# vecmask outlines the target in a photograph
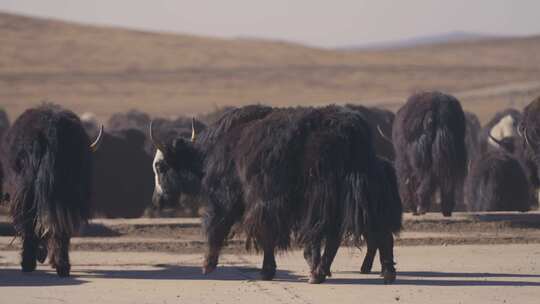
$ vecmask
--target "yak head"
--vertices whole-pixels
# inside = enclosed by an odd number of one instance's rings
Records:
[[[501,139],[497,139],[490,134],[488,135],[490,139],[490,140],[494,142],[498,148],[502,149],[506,152],[510,154],[515,154],[517,146],[516,145],[516,138],[513,136],[509,137],[505,137]]]
[[[195,195],[199,192],[202,178],[202,155],[195,145],[196,135],[192,120],[192,136],[191,140],[179,137],[167,143],[163,143],[154,136],[151,122],[150,127],[150,138],[156,148],[156,152],[153,163],[153,167],[155,179],[155,187],[152,201],[153,207],[160,210],[165,207],[171,207],[177,205],[181,194]]]

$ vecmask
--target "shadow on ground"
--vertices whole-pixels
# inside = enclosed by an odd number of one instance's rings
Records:
[[[87,282],[78,278],[77,276],[66,278],[60,278],[54,271],[48,272],[39,270],[29,273],[24,273],[19,269],[12,268],[10,269],[0,269],[0,287],[36,287],[59,286],[71,286],[80,285]]]
[[[72,269],[72,278],[59,278],[54,272],[36,271],[32,273],[23,273],[18,269],[0,269],[0,287],[43,286],[71,286],[86,283],[91,279],[130,279],[143,280],[230,281],[254,281],[259,280],[259,269],[250,267],[226,266],[218,267],[212,274],[202,275],[200,267],[191,266],[165,265],[159,264],[154,269],[140,270],[105,270],[83,269]],[[502,286],[540,286],[540,282],[513,280],[499,280],[503,278],[513,279],[540,278],[540,274],[477,273],[462,273],[418,271],[420,272],[399,272],[397,281],[393,285],[436,286]],[[323,284],[334,285],[384,285],[382,280],[376,273],[368,276],[353,272],[340,272],[338,273],[358,274],[360,278],[330,278]],[[285,270],[278,270],[274,281],[292,283],[306,283],[307,277],[297,275]]]
[[[540,282],[520,281],[513,281],[491,280],[489,279],[512,278],[517,279],[532,278],[536,278],[540,279],[540,274],[519,274],[497,273],[462,273],[419,271],[417,272],[398,272],[396,281],[393,285],[437,286],[527,286],[540,286]],[[383,283],[381,278],[338,278],[327,280],[328,284],[344,285],[348,284],[369,285],[381,285]],[[340,272],[343,273],[360,273],[358,272]],[[372,275],[379,275],[374,273]]]
[[[159,280],[203,280],[244,281],[259,280],[259,275],[260,269],[251,267],[233,266],[220,266],[213,272],[207,275],[202,274],[201,267],[195,266],[184,266],[159,264],[155,265],[156,269],[142,270],[87,270],[78,277],[85,278],[93,278],[97,277],[101,278],[122,279]],[[299,282],[305,279],[301,276],[297,276],[286,270],[278,270],[276,274],[275,281],[292,282]]]

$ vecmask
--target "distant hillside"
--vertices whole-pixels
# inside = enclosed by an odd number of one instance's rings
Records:
[[[473,41],[477,42],[490,39],[503,38],[502,36],[487,34],[475,33],[460,31],[451,32],[434,35],[416,37],[392,41],[371,43],[355,46],[351,46],[340,48],[346,50],[366,50],[370,49],[375,50],[399,49],[430,45],[464,42],[469,42]]]
[[[535,83],[540,77],[540,37],[502,38],[421,46],[402,49],[345,51],[312,48],[291,43],[251,39],[227,39],[146,32],[110,27],[101,27],[0,13],[0,104],[13,116],[43,100],[56,101],[78,112],[92,111],[103,120],[114,112],[137,108],[155,115],[168,116],[205,112],[222,105],[241,105],[258,102],[279,106],[298,105],[317,105],[335,102],[357,102],[382,105],[396,109],[412,91],[438,89],[462,96],[467,108],[488,116],[500,105],[522,106],[528,98],[540,92]],[[491,101],[486,108],[484,101]]]

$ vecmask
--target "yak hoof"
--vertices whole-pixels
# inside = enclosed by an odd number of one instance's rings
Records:
[[[323,283],[326,279],[326,275],[324,272],[320,271],[316,271],[312,272],[308,282],[311,284],[318,284]]]
[[[205,276],[206,275],[212,272],[216,269],[217,265],[217,263],[213,262],[205,262],[202,268],[202,272]]]
[[[261,280],[268,281],[273,280],[275,276],[276,272],[275,268],[271,268],[265,269],[264,267],[261,271],[260,276],[261,274]]]
[[[323,275],[312,274],[308,282],[310,284],[319,284],[323,283],[326,279],[327,278]]]
[[[56,265],[56,271],[58,276],[61,277],[69,277],[70,275],[70,265],[68,264],[66,265]]]
[[[36,261],[34,260],[30,260],[26,261],[23,261],[21,264],[22,272],[32,272],[36,270]]]
[[[390,284],[395,282],[396,278],[396,271],[394,266],[392,265],[387,265],[389,266],[384,266],[382,272],[381,271],[381,275],[383,278],[384,284]]]

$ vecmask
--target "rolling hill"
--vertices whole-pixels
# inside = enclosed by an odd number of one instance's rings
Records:
[[[11,116],[17,115],[26,108],[45,100],[55,101],[80,113],[87,111],[94,112],[100,119],[105,119],[113,112],[136,108],[155,115],[168,116],[206,112],[223,105],[240,105],[257,102],[280,106],[352,102],[396,108],[414,91],[436,89],[455,94],[462,100],[466,108],[479,114],[484,120],[499,108],[508,106],[521,107],[540,92],[540,36],[517,38],[502,38],[439,44],[392,50],[367,50],[351,51],[319,49],[291,43],[245,39],[222,39],[184,35],[145,32],[118,28],[84,25],[67,22],[0,13],[0,106],[6,108]]]

